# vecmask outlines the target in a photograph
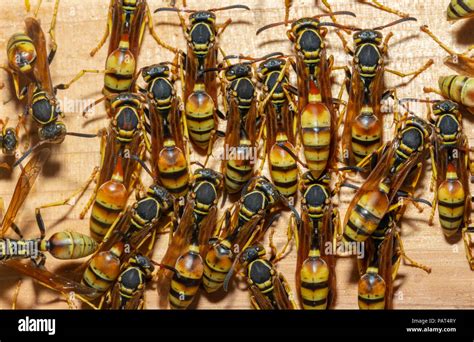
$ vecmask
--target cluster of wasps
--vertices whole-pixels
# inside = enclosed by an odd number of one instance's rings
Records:
[[[105,70],[81,70],[69,83],[54,85],[49,71],[57,49],[54,32],[59,4],[56,0],[50,31],[50,52],[37,15],[25,18],[25,31],[12,36],[7,45],[8,65],[3,67],[11,76],[16,98],[26,105],[17,128],[3,127],[1,145],[5,154],[13,154],[18,146],[20,126],[27,125],[29,116],[38,128],[38,143],[28,149],[11,165],[23,168],[11,202],[2,221],[0,256],[2,265],[30,277],[49,288],[62,294],[72,308],[71,292],[86,305],[98,309],[143,309],[145,288],[150,283],[157,284],[161,308],[188,309],[201,288],[208,293],[226,291],[237,276],[247,281],[251,304],[256,309],[298,309],[326,309],[334,306],[336,295],[335,266],[338,246],[363,246],[362,258],[358,259],[359,282],[358,301],[360,309],[392,308],[393,284],[402,260],[429,273],[430,269],[410,259],[404,252],[399,226],[408,204],[432,206],[431,224],[438,206],[440,222],[446,237],[462,231],[469,265],[474,269],[470,221],[469,172],[474,171],[466,136],[462,130],[462,109],[473,110],[469,93],[472,80],[464,75],[440,78],[440,92],[446,100],[397,99],[396,90],[385,88],[384,74],[416,77],[434,64],[431,60],[414,72],[404,73],[387,68],[385,61],[392,32],[383,37],[383,29],[416,19],[373,1],[373,6],[401,17],[383,26],[363,28],[338,23],[341,17],[357,17],[350,11],[333,11],[326,0],[327,14],[290,20],[290,1],[285,1],[286,17],[282,22],[269,24],[257,30],[256,35],[282,25],[288,26],[287,36],[293,47],[293,55],[274,52],[263,56],[226,55],[218,41],[233,20],[218,22],[218,11],[250,11],[249,7],[239,4],[205,10],[178,9],[174,5],[156,9],[153,14],[145,0],[110,0],[105,34],[90,55],[94,56],[110,38]],[[101,139],[101,161],[84,186],[65,199],[43,205],[35,210],[40,238],[24,239],[14,219],[51,152],[46,145],[60,143],[70,136]],[[91,106],[104,102],[110,125],[94,134],[67,131],[56,92],[67,89],[87,73],[104,74],[103,96]],[[71,231],[58,232],[46,240],[46,229],[40,211],[74,202],[94,182],[94,192],[79,216],[83,219],[90,210],[89,235]],[[183,52],[162,40],[154,30],[153,19],[164,11],[176,12],[186,40],[187,50]],[[171,51],[175,59],[139,68],[137,62],[146,29],[161,48]],[[330,28],[336,31],[346,52],[352,57],[352,66],[336,66],[324,42]],[[297,250],[295,297],[288,282],[275,266],[285,257],[293,240]],[[427,159],[432,158],[434,203],[414,196]],[[46,270],[46,252],[60,260],[87,258],[72,274],[62,275]],[[465,74],[472,74],[472,59],[466,54],[455,54],[425,27],[421,28],[452,55],[446,62]],[[279,251],[273,243],[273,226],[284,210],[289,212],[287,241]],[[383,141],[383,101],[392,98],[396,104],[388,114],[393,114],[395,129],[393,141]],[[356,190],[342,223],[334,199],[343,186]],[[223,155],[219,172],[207,166],[215,145],[221,140],[230,154]],[[448,11],[449,18],[457,19],[474,13],[461,0],[453,1]],[[152,260],[155,243],[164,234],[170,239],[161,261]],[[412,101],[431,103],[426,120],[408,110]],[[342,69],[346,77],[337,96],[333,96],[333,75]],[[228,199],[234,204],[219,216],[219,198]],[[358,187],[347,180],[356,172],[365,181]],[[140,178],[143,171],[151,177],[153,183],[146,187]],[[269,232],[271,256],[262,242]],[[353,32],[352,48],[344,36]],[[5,237],[10,229],[20,238]],[[292,84],[292,69],[296,75],[296,84]],[[267,164],[269,177],[262,176]],[[201,155],[203,163],[192,156]]]

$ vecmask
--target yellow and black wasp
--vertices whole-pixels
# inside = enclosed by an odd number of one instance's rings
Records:
[[[94,56],[105,43],[108,37],[110,36],[109,48],[104,71],[94,70],[81,70],[70,82],[57,86],[61,89],[67,89],[86,73],[97,73],[104,72],[104,86],[102,92],[108,101],[111,95],[117,95],[123,92],[134,92],[134,79],[137,66],[137,61],[143,40],[145,29],[147,27],[154,40],[161,46],[177,54],[178,50],[164,43],[158,36],[154,30],[152,16],[146,0],[110,0],[107,18],[106,30],[98,45],[91,51],[90,55]]]
[[[385,25],[369,29],[364,29],[327,23],[328,26],[334,26],[355,31],[353,36],[354,50],[349,49],[344,38],[340,34],[345,50],[354,58],[352,71],[346,66],[346,84],[349,97],[344,116],[344,128],[342,138],[342,150],[344,162],[348,165],[355,165],[383,145],[383,125],[382,100],[394,95],[394,90],[386,90],[384,83],[385,71],[401,77],[411,76],[414,78],[433,65],[433,60],[429,60],[423,67],[413,72],[405,73],[387,68],[385,60],[388,50],[388,44],[393,35],[391,31],[384,39],[380,30],[408,21],[417,21],[412,17],[406,17]]]
[[[158,273],[159,277],[159,290],[161,298],[161,305],[166,307],[166,300],[172,308],[181,309],[186,309],[193,301],[201,283],[204,271],[204,257],[208,248],[208,242],[217,224],[217,203],[224,184],[223,174],[202,166],[195,170],[191,189],[187,196],[187,200],[181,220],[173,236],[166,252],[160,264],[162,268]]]
[[[275,269],[275,264],[270,260],[265,259],[266,250],[264,246],[260,244],[253,244],[242,251],[238,258],[238,265],[233,266],[225,280],[223,289],[227,290],[228,284],[236,268],[245,268],[245,277],[249,286],[251,304],[254,309],[261,310],[275,310],[273,309],[283,310],[296,309],[297,307],[290,287],[284,276]]]
[[[203,70],[216,68],[218,64],[219,38],[232,20],[228,19],[223,25],[217,25],[215,12],[224,10],[237,9],[250,9],[245,5],[233,5],[224,7],[200,11],[186,9],[182,10],[174,8],[159,8],[154,12],[165,11],[170,11],[190,13],[188,26],[180,14],[180,21],[187,43],[187,52],[184,56],[184,70],[181,70],[181,80],[183,84],[183,94],[185,106],[186,130],[188,136],[198,149],[209,152],[215,138],[218,122],[218,115],[224,118],[218,109],[218,99],[217,95],[218,87],[216,73],[204,73]]]
[[[420,118],[413,115],[405,119],[397,128],[397,134],[393,141],[385,144],[379,149],[381,153],[377,163],[365,182],[354,196],[348,208],[344,222],[344,230],[342,238],[345,242],[358,242],[365,241],[376,230],[385,214],[400,207],[404,203],[393,202],[399,194],[402,187],[416,184],[420,176],[422,162],[429,151],[431,129],[427,122]],[[378,152],[367,157],[361,162],[362,166]],[[414,173],[414,180],[410,179]]]
[[[142,69],[142,75],[147,84],[147,93],[148,109],[147,113],[149,124],[148,130],[151,137],[149,147],[154,178],[158,180],[168,191],[178,198],[185,196],[189,189],[189,183],[190,177],[188,144],[183,133],[184,127],[180,107],[180,101],[176,94],[174,87],[175,76],[171,71],[168,63],[160,63],[162,64],[153,65]]]
[[[335,241],[340,225],[339,213],[332,203],[333,192],[330,188],[330,176],[328,172],[316,180],[310,170],[302,176],[302,205],[301,209],[302,217],[301,229],[297,233],[296,243],[297,247],[296,281],[301,307],[306,310],[313,310],[327,309],[334,303],[336,294],[335,289],[336,284],[335,261],[334,253],[326,252],[335,250]]]
[[[474,263],[472,253],[470,236],[474,232],[469,225],[471,221],[470,217],[471,209],[471,197],[469,191],[469,175],[472,162],[469,157],[470,150],[467,137],[463,130],[462,117],[459,106],[454,102],[447,100],[433,102],[429,118],[434,127],[434,133],[432,137],[431,156],[433,173],[431,190],[434,190],[433,204],[429,222],[433,224],[436,207],[438,207],[439,221],[444,234],[447,238],[452,237],[461,229],[466,249],[466,254],[470,267],[474,270]]]
[[[244,249],[260,239],[271,225],[278,217],[278,212],[285,209],[289,209],[293,212],[289,222],[289,229],[296,225],[300,225],[300,217],[297,211],[266,177],[256,175],[242,191],[242,196],[231,212],[227,211],[223,220],[217,229],[213,232],[209,247],[204,260],[203,287],[209,293],[214,292],[220,289],[238,254]],[[289,240],[282,251],[286,250]]]

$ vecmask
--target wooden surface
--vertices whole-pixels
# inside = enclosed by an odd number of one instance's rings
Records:
[[[445,239],[437,223],[433,227],[427,224],[428,208],[421,214],[411,207],[402,223],[402,234],[407,254],[419,262],[431,266],[433,271],[429,275],[418,269],[402,266],[395,284],[396,288],[394,308],[473,308],[474,273],[469,270],[460,236],[450,242]],[[463,50],[474,43],[473,21],[464,21],[451,25],[444,20],[448,0],[402,0],[391,3],[397,8],[418,18],[418,23],[410,22],[392,28],[395,34],[390,44],[389,63],[391,69],[408,71],[418,68],[430,58],[435,59],[435,66],[406,86],[398,89],[399,96],[423,97],[423,86],[437,86],[437,77],[452,72],[441,63],[446,54],[418,29],[421,24],[428,24],[436,34],[456,49]],[[105,25],[108,0],[61,0],[56,31],[59,48],[51,69],[54,84],[66,82],[81,69],[103,69],[108,44],[92,59],[88,54],[102,36]],[[17,219],[26,237],[35,237],[39,235],[34,219],[34,208],[40,204],[64,198],[82,184],[99,161],[99,140],[68,137],[64,143],[53,148],[53,154]],[[238,3],[251,6],[252,12],[236,10],[218,13],[218,22],[223,22],[231,16],[236,23],[228,28],[221,40],[224,51],[229,54],[241,53],[259,56],[275,51],[290,52],[290,44],[285,35],[285,28],[281,27],[265,32],[256,38],[255,31],[258,27],[283,19],[283,0],[243,0],[205,1],[188,0],[188,6],[192,8],[215,7]],[[55,232],[67,229],[88,232],[88,219],[80,220],[79,213],[89,195],[90,189],[75,207],[64,207],[44,211],[48,237]],[[22,0],[3,0],[0,15],[0,62],[6,64],[6,43],[12,34],[23,29],[25,13]],[[357,308],[357,279],[353,259],[340,259],[337,263],[337,309]],[[341,18],[341,22],[371,27],[381,25],[397,19],[394,15],[381,12],[363,2],[330,0],[335,10],[348,10],[356,13],[358,18]],[[56,294],[24,278],[18,301],[18,308],[67,308],[65,301]],[[194,306],[200,308],[249,308],[248,295],[243,284],[238,284],[227,295],[207,296],[202,292]],[[87,75],[70,89],[59,93],[59,98],[65,100],[95,99],[99,97],[104,78],[99,75]],[[154,16],[157,33],[170,44],[185,48],[176,13],[163,12]],[[103,107],[98,105],[95,120],[87,122],[81,117],[79,109],[65,108],[65,121],[70,131],[95,132],[107,124]],[[170,60],[173,56],[157,46],[147,33],[139,59],[139,66]],[[0,268],[0,308],[10,308],[16,281],[22,277]],[[314,15],[322,12],[319,0],[295,1],[291,14],[292,18]],[[22,108],[13,101],[5,105],[1,104],[12,96],[7,87],[0,93],[0,118],[9,117],[13,125]],[[0,195],[8,206],[18,173],[18,169],[12,174],[2,173],[0,179]],[[278,264],[278,270],[283,272],[294,288],[295,252],[294,245],[290,254]],[[334,33],[329,33],[329,51],[336,56],[336,65],[348,64],[349,59],[342,51]],[[53,0],[44,0],[39,14],[45,33],[49,28],[53,5]],[[431,200],[432,196],[428,188],[431,173],[428,165],[417,195]],[[277,246],[281,247],[285,240],[287,216],[283,215],[277,227]],[[155,284],[150,284],[146,298],[146,308],[156,308],[158,304]],[[71,263],[67,261],[58,261],[48,256],[47,267],[52,270],[60,270]],[[353,193],[345,190],[341,195],[339,206],[342,217]],[[474,122],[472,118],[464,118],[465,130],[472,144]],[[163,237],[155,251],[154,259],[159,260],[164,251],[167,239]],[[407,81],[387,75],[388,86],[393,87]],[[149,0],[151,9],[168,5],[163,1]],[[387,116],[386,138],[392,138],[390,116]],[[9,81],[4,73],[0,73],[0,80],[8,85]],[[417,113],[425,117],[425,110],[422,106]],[[340,84],[342,74],[337,77]]]

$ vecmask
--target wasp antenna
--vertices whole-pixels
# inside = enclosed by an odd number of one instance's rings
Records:
[[[372,29],[375,30],[380,30],[399,24],[408,21],[417,21],[417,19],[413,17],[405,17],[407,18],[402,18],[385,25],[374,28]]]
[[[358,27],[352,26],[348,26],[335,23],[331,22],[323,22],[318,25],[321,27],[334,27],[345,30],[356,31],[360,31],[363,29]]]
[[[207,11],[213,12],[226,10],[235,9],[242,9],[249,10],[250,12],[250,8],[248,6],[239,4],[235,4],[237,5],[232,5],[219,8],[210,9]]]
[[[312,18],[317,18],[331,16],[346,15],[354,17],[357,17],[356,14],[350,11],[338,11],[334,12],[331,12],[318,15],[317,15]]]
[[[21,164],[23,160],[25,160],[30,154],[36,150],[45,143],[47,143],[47,141],[41,141],[29,149],[17,160],[16,160],[12,166],[13,168]]]
[[[195,10],[185,9],[180,9],[172,7],[162,7],[164,8],[159,8],[155,10],[154,9],[154,13],[160,12],[162,11],[179,12],[191,13],[196,12]]]
[[[262,32],[268,29],[283,25],[291,24],[295,22],[295,20],[292,20],[288,21],[278,22],[266,25],[260,28],[256,31],[256,35],[258,35]]]

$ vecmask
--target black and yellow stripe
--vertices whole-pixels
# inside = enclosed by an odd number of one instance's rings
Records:
[[[451,0],[447,10],[447,19],[450,20],[458,20],[460,19],[472,17],[474,14],[474,1],[472,0]]]
[[[120,265],[121,267],[120,257],[123,253],[124,247],[123,243],[117,243],[108,251],[104,251],[97,254],[93,257],[83,275],[82,282],[85,285],[95,289],[102,294],[109,289],[118,277],[120,273]]]
[[[29,36],[24,33],[17,33],[12,35],[7,44],[7,51],[8,61],[11,68],[22,73],[28,73],[32,71],[34,62],[36,61],[37,55],[36,49],[32,40]]]
[[[294,196],[296,193],[298,185],[298,172],[297,163],[293,156],[280,146],[275,144],[269,152],[269,161],[270,173],[274,184],[278,191],[285,196]],[[286,134],[282,133],[278,133],[276,139],[276,143],[283,144],[290,150],[294,151],[293,144],[289,143]]]
[[[191,244],[187,252],[179,257],[175,266],[175,272],[172,279],[169,295],[169,301],[172,308],[177,309],[186,309],[191,303],[198,290],[203,277],[204,271],[203,260],[199,253],[199,246],[195,244]]]

